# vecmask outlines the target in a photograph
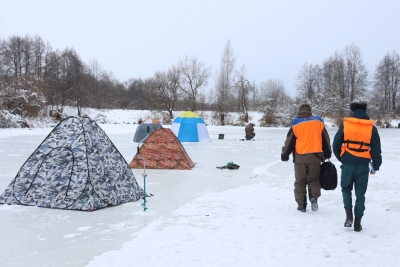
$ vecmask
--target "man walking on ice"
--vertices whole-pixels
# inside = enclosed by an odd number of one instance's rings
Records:
[[[365,206],[365,194],[367,190],[369,173],[374,174],[379,168],[382,162],[380,139],[377,128],[373,125],[374,121],[370,119],[366,112],[367,103],[361,102],[354,102],[350,104],[350,109],[352,113],[350,117],[345,117],[336,134],[332,145],[333,151],[336,157],[342,164],[341,182],[343,201],[346,214],[345,227],[352,227],[353,222],[352,201],[352,191],[354,186],[356,199],[354,209],[354,231],[358,232],[362,230],[361,219],[364,214]],[[368,165],[372,159],[372,167],[370,172]]]
[[[302,212],[306,212],[307,200],[307,186],[312,210],[317,212],[318,208],[317,201],[321,194],[321,188],[319,180],[320,166],[322,161],[331,157],[330,139],[324,125],[324,122],[321,117],[312,115],[311,108],[308,104],[302,104],[298,113],[298,117],[293,120],[284,145],[282,149],[281,160],[288,161],[290,154],[293,154],[293,158],[295,174],[294,193],[296,201],[298,205],[297,210]]]

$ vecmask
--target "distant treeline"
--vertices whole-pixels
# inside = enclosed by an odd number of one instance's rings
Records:
[[[242,120],[248,122],[248,110],[264,112],[263,125],[287,124],[296,115],[298,107],[301,103],[310,103],[315,114],[333,117],[339,121],[348,114],[349,104],[353,101],[367,101],[369,114],[381,123],[400,114],[398,95],[400,83],[400,57],[395,50],[388,52],[376,66],[375,73],[369,75],[360,50],[356,44],[347,45],[342,51],[336,51],[320,64],[305,64],[299,67],[299,72],[296,81],[297,97],[291,97],[287,92],[281,79],[267,79],[259,84],[248,80],[245,66],[236,69],[235,57],[229,40],[225,46],[220,65],[215,71],[216,77],[210,87],[211,67],[194,56],[185,56],[166,70],[155,70],[154,75],[145,79],[133,78],[123,82],[117,80],[111,71],[105,71],[97,60],[87,63],[82,61],[77,51],[72,48],[62,50],[54,49],[39,36],[13,36],[0,41],[0,109],[23,116],[37,116],[43,106],[50,106],[61,113],[66,106],[75,106],[80,114],[82,107],[115,109],[158,110],[164,111],[172,119],[172,111],[188,109],[194,111],[210,110],[215,111],[215,115],[224,125],[224,114],[231,112],[243,113]]]

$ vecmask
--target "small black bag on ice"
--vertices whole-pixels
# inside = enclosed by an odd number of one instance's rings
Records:
[[[322,163],[320,169],[320,175],[319,179],[320,179],[321,188],[325,190],[334,190],[337,186],[338,181],[337,172],[335,165],[328,160]]]

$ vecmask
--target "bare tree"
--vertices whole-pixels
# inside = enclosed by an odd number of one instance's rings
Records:
[[[102,97],[101,106],[104,108],[120,108],[121,101],[122,101],[121,97],[124,97],[121,89],[124,88],[125,91],[125,87],[119,83],[112,71],[103,71],[100,77],[99,84],[99,88],[100,96]]]
[[[351,44],[353,45],[346,46],[343,52],[343,57],[346,63],[346,83],[348,87],[348,93],[350,102],[362,99],[366,91],[369,84],[368,79],[368,71],[363,61],[361,52],[358,46]]]
[[[33,65],[34,69],[34,74],[40,77],[42,77],[43,73],[44,61],[44,57],[46,50],[46,46],[44,42],[40,36],[36,35],[33,39],[32,42],[33,48],[32,46],[34,61]]]
[[[259,85],[258,87],[254,81],[252,86],[253,90],[250,92],[249,99],[249,106],[250,110],[259,110],[261,106],[260,96],[260,92]]]
[[[296,86],[298,94],[299,102],[305,103],[309,103],[313,107],[313,111],[319,115],[322,116],[325,112],[334,110],[334,106],[331,106],[336,103],[337,98],[335,97],[335,101],[329,101],[331,92],[335,96],[334,90],[328,86],[325,88],[325,84],[329,85],[335,84],[334,79],[329,79],[334,76],[330,74],[335,71],[333,69],[334,64],[330,61],[326,61],[327,81],[325,81],[324,76],[324,71],[320,68],[318,64],[313,65],[311,64],[305,63],[302,67],[296,81]]]
[[[314,95],[316,92],[316,75],[315,70],[312,64],[305,63],[302,67],[297,77],[296,84],[297,91],[299,96],[304,99],[309,99],[309,100],[313,99]]]
[[[82,98],[84,92],[82,86],[82,80],[84,69],[84,65],[77,53],[74,49],[70,49],[66,48],[61,55],[61,81],[62,87],[61,98],[62,106],[65,106],[67,104],[73,105],[77,107],[78,116],[81,116]]]
[[[179,90],[181,78],[181,72],[179,68],[175,66],[172,66],[167,73],[163,72],[156,72],[152,80],[152,84],[151,88],[154,93],[155,98],[158,105],[163,109],[167,110],[171,119],[173,118],[173,113],[174,108],[179,96],[178,92]]]
[[[127,87],[128,95],[131,101],[130,108],[136,109],[137,110],[144,109],[148,109],[149,105],[148,100],[147,102],[146,91],[147,87],[145,81],[141,79],[130,79],[125,84],[126,89]]]
[[[237,93],[237,98],[239,110],[244,113],[244,122],[248,122],[249,100],[249,96],[250,94],[254,89],[251,83],[247,80],[245,66],[243,65],[240,70],[236,72],[235,88]]]
[[[197,107],[198,107],[197,109],[201,111],[207,110],[206,109],[206,95],[203,89],[200,89],[198,93],[198,95],[197,99],[198,99],[197,103],[198,103]]]
[[[23,54],[24,38],[17,36],[12,36],[6,41],[2,42],[1,50],[2,58],[2,63],[4,67],[4,71],[7,76],[11,76],[18,77],[22,76],[23,66]]]
[[[324,88],[324,93],[329,97],[325,100],[328,107],[333,107],[332,113],[339,115],[339,119],[344,117],[345,111],[347,112],[350,101],[349,91],[349,87],[346,81],[346,64],[343,55],[336,51],[334,55],[324,61],[323,66]]]
[[[62,82],[61,67],[62,61],[61,56],[61,52],[57,50],[53,51],[50,45],[47,45],[45,56],[44,78],[47,84],[46,97],[48,104],[50,104],[53,109],[55,109],[61,113],[63,112],[64,105],[62,105]]]
[[[23,69],[23,74],[26,76],[30,76],[32,67],[33,49],[33,42],[30,36],[26,34],[25,38],[22,39],[22,51],[23,55],[22,59]]]
[[[375,71],[373,89],[374,87],[374,97],[378,107],[383,113],[393,112],[396,111],[396,97],[399,92],[400,82],[400,57],[395,50],[391,53],[387,53],[384,57],[379,63]]]
[[[264,113],[264,123],[267,125],[271,125],[276,124],[276,118],[283,118],[290,119],[287,111],[290,110],[291,105],[292,101],[289,95],[285,92],[285,88],[282,81],[278,79],[272,79],[261,84],[260,93],[261,102],[261,106],[260,111]]]
[[[105,78],[106,74],[104,70],[102,68],[100,63],[96,60],[92,60],[89,64],[88,68],[87,69],[88,73],[87,82],[87,87],[89,95],[88,104],[93,107],[96,108],[104,108],[104,101],[106,98],[107,92],[106,94],[105,88],[104,86],[100,86],[101,84],[101,80]]]
[[[216,92],[216,102],[218,109],[218,111],[221,117],[221,124],[225,124],[222,119],[224,114],[228,111],[230,107],[232,108],[235,104],[233,100],[233,92],[235,87],[234,76],[234,71],[236,58],[233,55],[233,51],[230,44],[230,40],[228,40],[223,53],[222,56],[219,71],[217,72],[216,85],[215,84]]]
[[[200,61],[194,56],[190,58],[186,55],[180,62],[178,67],[181,73],[181,82],[179,86],[180,90],[184,93],[184,99],[188,106],[191,111],[195,111],[196,107],[197,96],[200,88],[207,86],[210,73],[210,67],[206,66],[206,64]]]

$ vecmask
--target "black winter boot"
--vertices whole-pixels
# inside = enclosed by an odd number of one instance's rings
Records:
[[[359,232],[363,229],[362,228],[361,222],[362,216],[355,216],[354,225],[354,231]]]
[[[344,225],[344,227],[352,227],[353,221],[353,215],[352,208],[350,207],[346,208],[345,207],[346,215],[346,219]]]
[[[305,208],[302,206],[298,206],[297,210],[301,211],[302,212],[306,212],[306,208]]]
[[[298,205],[297,211],[298,210],[302,212],[306,212],[307,202],[307,198],[308,197],[304,196],[304,200],[303,205]]]
[[[318,207],[317,198],[314,197],[312,193],[310,187],[308,190],[309,197],[311,204],[311,208],[313,212],[318,211]]]
[[[316,212],[317,210],[318,212],[318,206],[317,199],[313,197],[310,199],[312,211]]]

